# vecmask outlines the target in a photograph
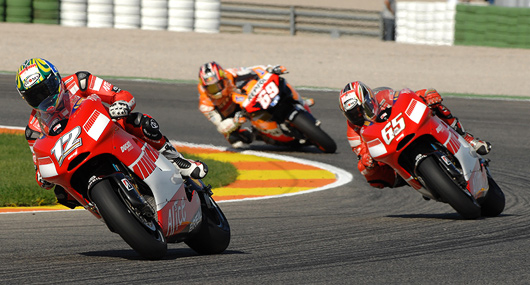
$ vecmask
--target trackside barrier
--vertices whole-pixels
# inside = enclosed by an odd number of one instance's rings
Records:
[[[406,43],[440,45],[452,45],[454,37],[455,13],[455,4],[444,2],[397,2],[396,13],[396,42]]]
[[[348,9],[313,8],[300,6],[251,4],[239,2],[222,2],[218,0],[0,0],[0,21],[27,23],[54,24],[77,27],[104,27],[178,31],[187,32],[191,31],[211,33],[226,32],[261,33],[276,33],[294,36],[301,34],[325,34],[337,37],[347,35],[373,37],[382,37],[382,19],[380,11],[372,11]],[[496,0],[495,5],[479,4],[451,4],[444,0],[433,2],[397,1],[396,41],[404,43],[442,45],[467,45],[530,48],[530,0]]]
[[[530,8],[501,7],[497,6],[481,6],[459,5],[457,7],[455,31],[455,44],[460,45],[486,46],[501,47],[524,48],[530,48]]]
[[[334,37],[338,37],[342,35],[351,35],[373,37],[381,37],[381,20],[380,11],[376,11],[345,9],[315,8],[298,6],[253,4],[234,2],[222,3],[221,10],[221,23],[222,31],[231,32],[256,33],[279,33],[288,34],[292,36],[302,33],[313,33],[328,34]]]

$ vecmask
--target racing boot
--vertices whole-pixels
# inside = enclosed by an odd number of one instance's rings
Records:
[[[438,103],[432,107],[437,115],[439,117],[445,122],[449,125],[458,133],[470,144],[477,153],[481,155],[485,155],[489,153],[492,147],[490,143],[486,141],[476,138],[470,133],[465,131],[463,127],[458,118],[453,116],[451,112],[442,104]]]
[[[490,143],[486,141],[473,137],[473,135],[467,132],[466,132],[464,136],[464,138],[473,148],[477,153],[481,155],[485,155],[489,153],[492,147]]]
[[[166,137],[166,142],[163,146],[159,151],[165,157],[173,163],[183,177],[190,177],[194,179],[203,179],[207,175],[208,171],[207,165],[200,161],[196,161],[189,159],[184,158],[173,146]]]

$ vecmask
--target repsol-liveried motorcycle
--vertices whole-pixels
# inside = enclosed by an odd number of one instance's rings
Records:
[[[142,256],[149,259],[160,259],[167,253],[167,242],[184,242],[199,254],[213,254],[223,252],[228,246],[230,239],[230,226],[225,216],[212,197],[211,187],[203,184],[201,180],[184,179],[172,163],[147,143],[126,132],[119,120],[114,123],[98,96],[92,95],[85,99],[80,99],[70,107],[69,102],[63,103],[63,109],[56,112],[57,118],[45,122],[41,119],[41,129],[46,135],[38,139],[34,146],[36,160],[41,176],[46,180],[61,186],[85,208],[98,218],[103,220],[111,231],[117,233],[137,252]]]
[[[394,98],[391,107],[385,109],[371,125],[362,127],[361,135],[368,145],[369,151],[374,160],[382,162],[390,166],[413,188],[422,194],[424,198],[447,203],[463,217],[469,219],[474,219],[483,216],[497,216],[503,212],[505,205],[505,195],[492,177],[488,168],[489,162],[477,154],[474,150],[457,132],[435,115],[414,92],[405,92]]]
[[[334,153],[336,150],[336,144],[330,136],[320,128],[320,122],[310,112],[308,107],[304,107],[301,102],[293,97],[292,87],[285,80],[277,74],[268,72],[263,70],[257,72],[258,78],[254,78],[248,81],[240,88],[243,94],[234,92],[232,96],[233,101],[240,105],[243,115],[249,119],[255,134],[257,131],[257,138],[269,144],[294,146],[305,145],[314,145],[322,151],[328,153]]]

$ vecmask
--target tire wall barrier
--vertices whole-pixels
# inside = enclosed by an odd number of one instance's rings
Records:
[[[396,11],[396,41],[404,43],[444,45],[452,45],[454,37],[455,13],[455,4],[446,2],[397,2]]]
[[[221,23],[221,0],[0,0],[0,21],[24,23],[55,24],[78,27],[100,27],[128,29],[165,30],[187,32],[219,33]],[[463,45],[530,48],[530,0],[496,0],[495,5],[479,4],[455,4],[443,0],[436,2],[428,2],[398,1],[396,17],[396,41],[404,43],[440,45]]]
[[[0,0],[0,22],[36,23],[43,24],[57,24],[74,27],[107,28],[157,30],[166,30],[187,32],[191,31],[209,33],[219,33],[221,0]]]
[[[525,3],[514,3],[510,7],[506,1],[506,6],[488,5],[453,4],[445,2],[398,2],[396,10],[396,41],[406,43],[445,45],[464,45],[523,48],[530,48],[530,0],[518,0]]]
[[[462,45],[485,46],[501,47],[530,48],[530,8],[503,7],[497,6],[481,6],[457,5],[455,32],[455,45]]]

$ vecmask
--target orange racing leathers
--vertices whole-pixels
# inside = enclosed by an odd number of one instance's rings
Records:
[[[220,127],[222,121],[228,118],[234,118],[236,125],[240,126],[245,120],[238,117],[237,112],[241,110],[238,104],[232,101],[232,93],[246,94],[245,90],[250,89],[246,85],[251,81],[259,78],[261,74],[269,72],[271,66],[267,66],[259,65],[259,66],[236,68],[225,69],[225,87],[222,91],[222,97],[217,99],[212,98],[204,87],[199,83],[197,88],[199,93],[199,110],[204,114],[206,118],[216,126],[218,131],[231,143],[230,134],[234,132],[242,131],[238,128],[227,131]],[[300,95],[288,84],[296,101],[301,99]],[[278,66],[281,73],[285,73],[286,69],[282,66]],[[265,121],[261,126],[267,127]],[[261,122],[255,122],[256,125]]]

